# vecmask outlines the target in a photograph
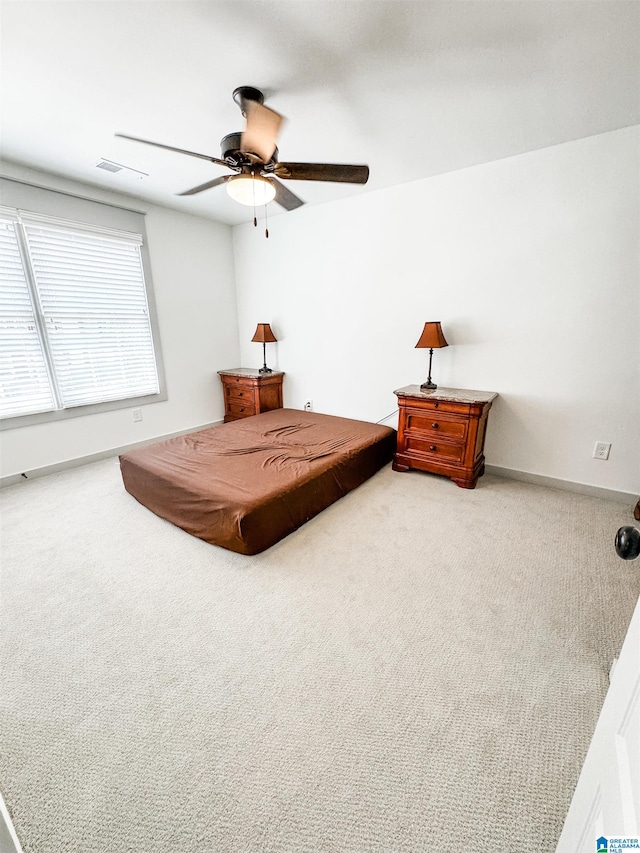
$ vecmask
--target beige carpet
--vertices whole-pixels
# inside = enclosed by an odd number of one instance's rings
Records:
[[[610,663],[620,648],[640,587],[638,570],[614,556],[613,538],[619,525],[630,522],[632,507],[488,476],[471,492],[438,477],[385,470],[272,549],[257,557],[243,557],[200,542],[154,516],[124,493],[114,459],[3,490],[2,601],[3,652],[0,785],[25,853],[365,853],[413,853],[435,849],[461,853],[535,853],[553,851],[604,695]]]

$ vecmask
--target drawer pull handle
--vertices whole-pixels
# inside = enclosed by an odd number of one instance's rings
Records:
[[[244,412],[245,410],[244,408],[240,408],[240,412]]]
[[[239,397],[243,396],[243,392],[238,392],[238,396],[241,396]]]
[[[439,428],[439,424],[437,423],[432,423],[432,427],[433,429],[437,429]]]
[[[434,408],[438,408],[439,407],[439,403],[437,402],[434,403]]]
[[[437,449],[438,448],[434,445],[431,445],[429,448],[430,451],[435,452]]]

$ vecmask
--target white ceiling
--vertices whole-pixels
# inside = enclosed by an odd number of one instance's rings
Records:
[[[230,200],[222,186],[186,199],[175,194],[226,172],[223,167],[113,137],[116,131],[219,157],[222,136],[243,129],[244,121],[231,96],[237,85],[253,85],[265,92],[267,104],[288,118],[278,141],[282,160],[370,164],[371,176],[367,187],[287,181],[288,187],[309,203],[321,203],[640,123],[640,3],[635,0],[468,0],[408,2],[401,0],[240,0],[218,1],[72,0],[2,0],[1,8],[1,140],[4,159],[233,224],[251,220],[252,211]],[[94,166],[103,157],[149,174],[141,179],[101,171]],[[273,203],[269,215],[283,212]]]

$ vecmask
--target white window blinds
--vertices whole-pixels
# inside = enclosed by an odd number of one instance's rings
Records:
[[[39,350],[49,391],[48,398],[35,405],[35,368],[28,376],[23,372],[22,404],[16,398],[12,408],[5,407],[4,395],[0,398],[3,416],[41,411],[47,408],[66,408],[159,393],[159,386],[140,250],[141,239],[139,235],[57,220],[21,212],[13,229],[23,229],[24,245],[21,264],[7,267],[15,270],[13,277],[23,282],[25,320],[14,341],[8,343],[14,359],[30,343],[28,317],[34,317],[35,345]],[[7,287],[3,276],[1,304],[7,303],[9,312],[16,312],[20,304],[16,286]],[[11,388],[2,366],[0,376],[3,388]],[[15,242],[20,262],[19,237]]]
[[[0,412],[6,416],[51,410],[55,404],[40,335],[38,331],[30,293],[26,278],[16,231],[15,221],[4,218],[0,220]]]

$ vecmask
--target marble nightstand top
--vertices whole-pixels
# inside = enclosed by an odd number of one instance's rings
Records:
[[[473,390],[439,387],[434,390],[421,390],[420,385],[409,385],[394,391],[398,397],[402,396],[422,398],[428,400],[434,400],[465,403],[481,403],[492,402],[498,395],[498,393]]]
[[[285,374],[281,371],[273,370],[268,373],[261,373],[258,369],[246,368],[234,368],[230,369],[220,370],[217,372],[222,375],[232,375],[251,378],[263,378],[275,376],[282,376]]]

